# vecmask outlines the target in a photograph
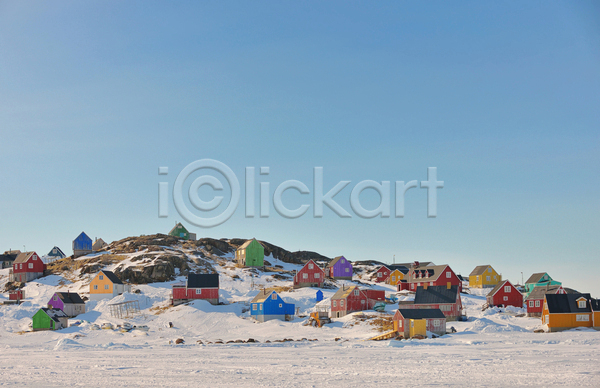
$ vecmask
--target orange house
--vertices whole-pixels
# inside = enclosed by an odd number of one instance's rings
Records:
[[[406,278],[406,277],[408,273],[408,268],[404,267],[404,270],[398,268],[393,270],[390,274],[385,282],[388,284],[392,285],[396,285]]]
[[[544,304],[542,312],[542,323],[548,326],[548,330],[551,332],[566,330],[578,327],[588,327],[600,330],[600,300],[592,299],[589,293],[583,294],[578,293],[574,294],[545,294]]]
[[[92,280],[90,283],[90,300],[112,299],[112,298],[125,292],[131,292],[131,286],[123,284],[123,283],[112,271],[101,270]]]

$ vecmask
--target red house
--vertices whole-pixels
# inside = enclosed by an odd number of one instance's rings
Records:
[[[46,266],[35,252],[23,252],[18,255],[13,264],[11,279],[11,281],[20,282],[27,282],[43,276],[44,271],[46,270]]]
[[[416,291],[417,287],[426,285],[431,286],[458,286],[458,291],[462,292],[462,282],[454,272],[448,265],[422,266],[416,261],[408,273],[407,279],[397,284],[397,290],[400,291],[405,290]]]
[[[172,285],[172,295],[171,304],[176,305],[198,299],[206,300],[215,305],[219,303],[219,274],[199,274],[189,273],[186,283],[180,283]]]
[[[488,294],[486,298],[487,302],[490,307],[494,306],[503,307],[512,306],[522,308],[523,306],[523,296],[519,290],[507,280],[501,282],[492,289]]]
[[[309,260],[300,271],[298,271],[294,277],[293,284],[293,288],[310,287],[322,287],[325,277],[325,273],[313,260]]]
[[[542,314],[544,300],[546,294],[572,294],[578,292],[569,288],[565,288],[560,285],[547,285],[545,286],[538,286],[534,287],[530,294],[525,298],[525,303],[527,310],[527,316],[532,317],[540,317]]]
[[[463,314],[462,301],[460,296],[459,287],[455,285],[437,286],[430,286],[426,285],[417,287],[414,301],[399,302],[399,308],[404,309],[440,309],[448,321],[460,320]]]
[[[336,318],[342,317],[352,312],[372,309],[378,302],[385,302],[385,291],[381,290],[361,290],[356,286],[343,286],[331,297],[331,317]]]
[[[374,281],[379,283],[381,282],[385,282],[388,278],[389,277],[391,272],[392,272],[387,266],[383,265],[374,273]]]

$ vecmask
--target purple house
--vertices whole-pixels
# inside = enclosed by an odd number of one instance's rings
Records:
[[[351,263],[343,256],[340,256],[335,258],[327,264],[326,269],[325,267],[326,276],[332,279],[344,279],[351,280],[353,275],[353,268]]]
[[[80,314],[85,313],[85,303],[81,297],[77,293],[65,292],[56,292],[52,297],[48,303],[48,308],[60,309],[69,317],[74,317]]]

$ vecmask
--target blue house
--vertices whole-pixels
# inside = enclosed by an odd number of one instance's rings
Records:
[[[282,298],[274,290],[261,290],[257,296],[251,301],[251,316],[259,322],[263,322],[274,319],[284,320],[288,321],[292,320],[294,316],[295,306],[294,304],[284,302]]]
[[[74,257],[78,257],[81,256],[86,255],[92,252],[92,239],[83,232],[73,241],[73,249]]]

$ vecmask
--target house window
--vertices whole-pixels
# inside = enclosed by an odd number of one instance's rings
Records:
[[[495,274],[494,276],[494,280],[497,280],[497,276]]]
[[[280,303],[279,306],[279,308],[282,308],[282,303]]]
[[[53,298],[54,301],[57,301],[58,298],[57,295],[54,295]]]
[[[391,277],[391,278],[394,283],[396,281],[396,277],[394,276]]]
[[[586,301],[584,300],[579,300],[578,303],[578,308],[586,308]]]
[[[337,307],[337,303],[336,302],[338,301],[334,300],[333,301],[333,307]]]
[[[446,273],[446,278],[451,278],[451,272],[449,271],[447,272]]]
[[[434,327],[438,327],[440,324],[439,320],[438,319],[434,319],[433,322]]]
[[[545,319],[543,323],[548,324],[549,324],[549,315],[545,315]]]
[[[275,293],[271,294],[271,296],[272,300],[276,300],[277,299],[277,295],[278,294]]]
[[[348,273],[349,272],[349,268],[345,268],[345,272]]]
[[[94,290],[98,290],[98,285],[94,285],[93,288]]]
[[[429,285],[432,286],[434,285],[434,282],[430,282]]]
[[[511,291],[511,287],[507,285],[507,286],[504,287],[504,292],[506,293],[510,293]]]
[[[38,258],[36,257],[38,256],[34,255],[32,256],[33,260],[36,260]]]
[[[354,295],[357,296],[359,295],[359,290],[357,289],[354,290]]]
[[[508,297],[506,296],[504,296],[503,299],[503,301],[508,301]]]
[[[417,282],[417,287],[421,286],[421,285],[420,281],[418,284]]]
[[[320,278],[320,274],[319,273],[315,273],[317,274],[314,274],[314,278],[316,279]]]
[[[105,286],[104,284],[104,289],[107,290],[109,289],[109,285],[107,283]]]
[[[99,280],[103,280],[104,278],[104,276],[103,275],[99,275]]]
[[[536,300],[535,303],[535,307],[540,307],[540,300]]]
[[[577,314],[576,317],[576,321],[581,322],[588,322],[589,320],[589,315],[585,314]]]
[[[492,272],[491,268],[488,267],[488,273],[491,273]]]
[[[196,295],[201,295],[202,293],[202,289],[199,288],[195,290]]]
[[[382,277],[382,273],[380,271],[378,274],[377,272],[377,277],[380,278]]]
[[[342,264],[346,262],[344,261],[346,260],[342,259],[340,261]]]
[[[478,283],[479,279],[479,276],[476,276],[476,280]]]
[[[312,263],[309,263],[308,266],[309,269],[313,269],[313,267],[314,267]]]
[[[402,328],[403,326],[403,321],[401,318],[398,323],[399,328]]]
[[[534,307],[534,301],[532,300],[530,301],[529,302],[529,307]]]
[[[253,310],[256,311],[257,309],[257,305],[255,304],[253,304]]]
[[[344,307],[344,302],[342,299],[340,302],[340,307]]]
[[[303,279],[307,279],[308,278],[308,274],[307,273],[303,273]]]
[[[33,263],[28,263],[28,268],[31,269],[33,268]]]
[[[490,276],[486,276],[486,281],[489,281],[487,282],[491,281],[491,277]]]
[[[22,263],[18,265],[21,267],[18,269],[23,269],[23,264]]]
[[[259,310],[263,311],[261,310],[263,310],[263,305],[261,304],[259,304]]]

